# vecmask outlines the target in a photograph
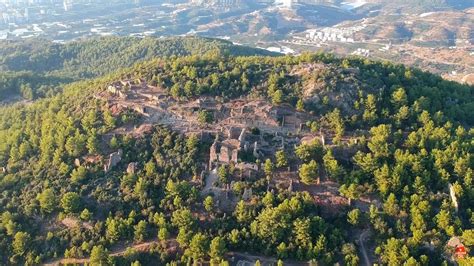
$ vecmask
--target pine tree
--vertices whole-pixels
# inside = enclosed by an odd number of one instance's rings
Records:
[[[316,162],[317,161],[312,160],[308,163],[302,164],[299,170],[299,176],[302,182],[306,184],[310,184],[314,182],[315,180],[319,178],[318,171],[318,166]]]
[[[284,151],[282,150],[280,150],[275,153],[276,158],[276,166],[279,167],[279,168],[288,166],[288,160],[286,155]]]
[[[43,191],[43,192],[39,194],[37,198],[39,201],[41,209],[46,213],[50,213],[54,211],[56,209],[57,203],[56,197],[54,193],[53,189],[49,188]]]
[[[216,261],[222,260],[226,252],[226,245],[225,241],[222,237],[218,236],[211,240],[209,255],[211,258],[212,259]]]

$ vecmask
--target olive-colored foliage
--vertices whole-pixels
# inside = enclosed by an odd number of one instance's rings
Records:
[[[299,173],[300,178],[302,182],[306,184],[310,184],[312,183],[319,178],[318,171],[318,165],[315,160],[311,160],[309,163],[305,163],[300,166]]]
[[[61,200],[61,206],[66,213],[75,213],[80,210],[81,201],[80,197],[77,193],[73,192],[69,192],[65,194],[64,194]]]
[[[30,40],[0,43],[0,95],[0,99],[9,95],[19,94],[24,98],[30,100],[40,97],[52,96],[60,91],[61,84],[69,83],[73,81],[105,75],[118,69],[130,67],[139,62],[150,60],[156,57],[199,55],[210,53],[227,55],[272,55],[272,53],[264,50],[234,45],[229,42],[220,40],[195,37],[172,37],[164,39],[149,37],[144,39],[129,37],[103,37],[62,44],[58,44],[43,40]]]
[[[149,253],[162,265],[176,258],[168,254],[165,241],[175,237],[183,253],[182,263],[212,259],[220,263],[226,250],[251,251],[284,259],[312,260],[328,266],[337,262],[355,266],[360,262],[350,238],[353,227],[370,226],[381,262],[387,264],[441,264],[442,257],[423,247],[425,243],[433,243],[435,249],[440,251],[451,236],[458,235],[469,245],[473,218],[472,163],[472,131],[465,126],[473,124],[472,87],[445,81],[433,75],[401,66],[354,58],[344,60],[322,54],[305,54],[298,57],[238,57],[214,55],[156,59],[96,80],[90,80],[64,86],[62,93],[24,105],[0,107],[0,166],[5,167],[0,173],[0,264],[39,264],[55,256],[89,257],[98,263],[113,264],[106,252],[119,243],[146,240],[157,235],[161,242]],[[161,126],[139,139],[118,134],[108,139],[112,130],[130,119],[115,115],[91,95],[124,76],[144,79],[150,84],[159,86],[182,99],[203,95],[217,96],[223,101],[242,96],[262,97],[285,108],[289,106],[317,114],[309,124],[309,132],[326,135],[325,141],[316,141],[279,151],[261,160],[266,175],[256,176],[254,180],[234,180],[236,172],[232,166],[219,167],[219,185],[233,183],[232,189],[238,201],[231,215],[222,213],[219,196],[202,198],[196,180],[206,162],[207,143],[201,143],[196,136],[186,137]],[[326,217],[309,193],[289,191],[269,181],[294,163],[298,163],[302,182],[313,185],[319,177],[339,183],[340,193],[352,205],[347,214]],[[86,76],[94,76],[128,64],[114,62],[115,55],[109,52],[96,63],[92,58],[114,44],[105,42],[103,47],[80,48],[79,44],[70,44],[72,56],[85,61],[80,66],[68,66],[74,79],[81,72]],[[344,104],[357,110],[351,113],[326,96],[317,105],[304,97],[304,85],[315,79],[333,84],[323,90],[337,90],[337,84],[344,78],[352,79],[360,94]],[[108,173],[104,172],[101,164],[75,167],[74,161],[88,155],[107,155],[119,149],[123,150],[123,161]],[[290,76],[292,68],[313,63],[327,64],[328,71]],[[64,214],[79,226],[73,229],[55,226],[48,232],[44,230],[53,221],[67,222]],[[8,67],[38,71],[39,66],[21,60]],[[137,49],[127,40],[110,51],[128,53]],[[447,192],[450,183],[461,207],[456,213]],[[64,57],[40,72],[65,73],[60,65]],[[375,204],[367,210],[358,199],[369,194]],[[253,188],[252,198],[249,202],[238,199],[245,188]],[[126,164],[138,162],[136,173],[124,174]],[[169,49],[170,53],[190,49],[190,44]],[[33,90],[23,83],[24,97],[30,97]],[[126,265],[138,259],[128,253]],[[350,74],[337,69],[358,68]],[[157,40],[145,40],[138,45],[153,44]],[[147,59],[149,55],[140,55],[136,60]]]

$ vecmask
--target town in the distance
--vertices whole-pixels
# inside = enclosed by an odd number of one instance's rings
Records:
[[[226,39],[238,44],[253,46],[287,54],[298,54],[304,51],[322,51],[345,55],[356,55],[376,59],[389,60],[421,68],[441,75],[447,79],[470,84],[474,83],[474,39],[473,2],[457,0],[451,1],[416,1],[410,4],[405,1],[366,0],[116,0],[110,1],[88,0],[32,0],[26,1],[1,0],[0,5],[0,39],[14,40],[38,37],[61,43],[93,36],[116,36],[157,37],[177,35],[196,35]]]
[[[316,266],[320,265],[369,266],[474,266],[474,0],[61,0],[0,0],[0,265],[182,266]]]

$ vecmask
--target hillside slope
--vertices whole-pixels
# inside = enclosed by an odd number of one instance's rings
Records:
[[[57,44],[46,41],[32,41],[0,43],[0,69],[14,71],[32,71],[41,73],[60,74],[69,76],[73,78],[87,78],[105,74],[116,69],[130,66],[138,62],[149,60],[155,57],[198,55],[209,53],[217,53],[236,56],[241,55],[270,55],[271,53],[263,50],[234,45],[227,41],[195,37],[173,37],[160,39],[156,38],[106,37],[104,38],[91,39],[63,44]]]
[[[0,264],[39,264],[57,258],[85,258],[93,264],[129,265],[135,261],[148,265],[231,260],[231,252],[252,252],[248,257],[257,258],[262,254],[283,260],[322,261],[326,265],[338,264],[357,265],[359,261],[356,239],[365,239],[360,230],[370,231],[374,239],[362,245],[385,264],[401,265],[405,262],[440,265],[450,253],[446,246],[451,236],[456,235],[467,245],[471,245],[474,193],[472,186],[473,88],[444,80],[434,75],[400,65],[355,58],[340,59],[324,54],[306,54],[301,56],[270,57],[194,56],[154,59],[100,78],[73,83],[56,95],[25,105],[19,104],[0,108]],[[122,257],[112,252],[157,238],[161,240],[144,250],[126,250]],[[458,205],[451,204],[449,189],[452,185]]]
[[[63,44],[57,44],[43,40],[30,40],[18,42],[0,42],[0,70],[7,73],[2,75],[3,82],[0,86],[0,101],[8,95],[21,93],[25,98],[30,99],[47,95],[41,91],[50,91],[50,89],[44,89],[38,92],[39,86],[48,85],[55,87],[61,83],[104,75],[121,68],[130,67],[136,63],[158,57],[197,55],[207,54],[241,56],[260,55],[276,55],[264,50],[234,45],[229,42],[221,40],[195,37],[150,38],[114,37],[91,39]],[[26,94],[21,91],[21,85],[31,88]],[[27,75],[36,77],[34,79],[26,79]]]

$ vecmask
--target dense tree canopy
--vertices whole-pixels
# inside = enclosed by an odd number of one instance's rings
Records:
[[[365,229],[372,232],[373,251],[384,264],[440,264],[446,259],[442,255],[449,239],[457,235],[468,247],[472,245],[474,191],[472,186],[473,88],[444,80],[428,73],[402,66],[356,58],[342,60],[326,54],[307,54],[296,57],[234,57],[223,53],[155,59],[101,78],[64,85],[61,90],[45,90],[44,97],[29,104],[0,107],[0,264],[37,264],[61,257],[90,258],[91,263],[129,265],[136,262],[185,263],[226,260],[226,251],[250,251],[282,259],[313,260],[329,265],[337,262],[352,266],[360,263],[353,235]],[[218,167],[216,187],[230,187],[232,204],[224,205],[218,195],[201,194],[201,172],[205,171],[210,143],[193,136],[181,134],[156,124],[150,132],[139,137],[117,133],[117,126],[138,124],[140,117],[131,111],[118,115],[112,113],[104,102],[92,96],[123,77],[144,79],[150,84],[161,87],[178,100],[193,99],[199,96],[216,96],[223,101],[245,96],[263,99],[285,108],[294,108],[311,117],[306,131],[319,137],[303,144],[288,145],[260,158],[247,158],[258,166],[260,172],[251,179],[235,178],[237,171],[233,164]],[[4,70],[36,70],[43,77],[52,78],[53,74],[70,79],[100,75],[124,66],[129,58],[146,60],[160,53],[135,54],[139,49],[126,39],[115,45],[112,39],[62,46],[46,45],[50,50],[33,49],[35,53],[51,53],[40,58],[24,57],[32,48],[9,45],[0,52],[19,50],[10,56],[1,57]],[[349,202],[331,216],[322,211],[324,203],[316,202],[313,191],[301,191],[301,187],[313,188],[320,177],[337,185],[333,192]],[[169,48],[157,40],[143,39],[137,46],[163,47],[167,52],[162,55],[205,53],[219,44],[213,43],[193,48],[198,40],[192,39]],[[152,241],[149,252],[138,256],[130,249],[125,256],[108,256],[113,247]],[[86,158],[105,157],[121,149],[122,159],[115,168],[105,173],[103,163],[84,163]],[[295,189],[277,186],[288,170],[295,170]],[[23,85],[24,97],[31,95],[27,83],[32,87],[42,87],[25,76],[13,82]],[[210,114],[203,112],[200,119],[203,127],[214,122]],[[359,197],[371,197],[373,201],[362,209]],[[451,185],[459,207],[456,212],[449,193]],[[135,171],[125,171],[129,163],[136,163]],[[64,49],[62,58],[54,58],[57,49]],[[103,52],[107,52],[102,61],[93,59]],[[177,245],[178,252],[170,252],[170,245]],[[296,130],[287,134],[291,137],[298,135]],[[251,194],[244,201],[243,193]],[[247,52],[237,49],[238,54]]]

